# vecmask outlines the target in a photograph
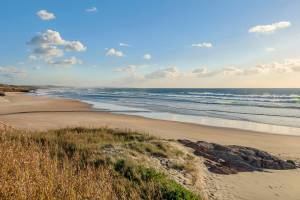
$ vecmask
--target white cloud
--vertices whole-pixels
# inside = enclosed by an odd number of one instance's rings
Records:
[[[242,75],[243,74],[243,70],[239,68],[235,67],[225,67],[223,68],[209,71],[207,68],[200,68],[193,70],[191,74],[192,76],[201,77],[207,77],[219,75],[226,76],[238,75]]]
[[[291,22],[287,21],[283,21],[279,22],[267,25],[261,25],[255,26],[249,29],[248,32],[251,33],[256,33],[267,34],[274,33],[278,30],[287,28],[291,26]]]
[[[28,44],[37,46],[41,47],[54,46],[61,46],[65,47],[66,50],[72,51],[76,51],[80,52],[81,51],[85,51],[87,48],[79,41],[70,41],[64,40],[61,36],[59,32],[51,30],[47,30],[46,32],[38,35],[32,38],[28,43]]]
[[[36,13],[38,17],[42,20],[47,21],[52,20],[56,18],[54,14],[50,12],[49,12],[46,10],[41,10]]]
[[[212,48],[213,47],[212,43],[207,42],[203,42],[203,43],[192,44],[191,46],[193,47],[206,48]]]
[[[300,59],[286,59],[281,62],[274,62],[266,64],[258,64],[252,67],[245,68],[237,67],[225,67],[223,68],[210,71],[206,68],[202,68],[196,69],[192,71],[192,75],[197,77],[201,77],[216,76],[220,75],[225,76],[250,75],[270,74],[271,73],[285,73],[296,72],[300,72]]]
[[[86,51],[87,48],[79,41],[70,41],[65,44],[65,49],[68,51],[74,51],[79,52]]]
[[[124,53],[113,48],[109,49],[108,49],[106,53],[106,56],[109,56],[122,57],[124,56]]]
[[[158,79],[169,80],[176,80],[180,81],[185,80],[195,80],[195,78],[205,78],[219,76],[225,77],[244,76],[255,76],[275,74],[283,74],[300,72],[300,59],[286,59],[280,62],[274,62],[263,64],[257,64],[253,66],[247,67],[242,67],[232,66],[209,70],[207,67],[203,67],[185,71],[180,70],[176,67],[172,67],[160,69],[146,74],[138,71],[143,65],[128,65],[128,66],[115,69],[114,72],[126,73],[128,76],[126,80],[130,82],[135,81],[149,81]]]
[[[266,48],[265,47],[265,51],[270,53],[275,51],[277,49],[270,47]]]
[[[84,11],[91,13],[99,12],[97,11],[99,10],[95,7],[90,7],[92,8],[88,8]]]
[[[126,73],[128,76],[128,80],[132,81],[135,80],[135,81],[138,80],[144,80],[144,75],[138,73],[138,70],[142,67],[144,67],[144,65],[129,65],[125,67],[121,67],[114,70],[115,72]]]
[[[173,67],[162,69],[157,70],[147,74],[143,74],[137,72],[142,68],[148,65],[129,65],[125,67],[121,67],[114,70],[116,72],[126,73],[128,75],[128,79],[126,80],[137,80],[141,81],[141,80],[160,79],[174,79],[185,76],[184,75],[184,73],[182,73],[177,67]]]
[[[176,67],[172,67],[170,68],[162,69],[158,70],[146,75],[145,78],[148,79],[154,79],[169,78],[174,79],[178,78],[182,76],[182,74],[178,68]]]
[[[257,68],[261,70],[259,71],[266,72],[280,73],[295,72],[300,71],[300,59],[286,59],[281,62],[274,62],[267,64],[259,64],[255,66]]]
[[[60,49],[54,46],[40,46],[42,47],[38,47],[33,50],[33,54],[35,55],[31,55],[31,58],[35,58],[39,57],[47,59],[54,57],[62,57],[64,54],[63,50]]]
[[[78,59],[75,57],[70,57],[72,58],[62,59],[64,60],[59,60],[55,61],[51,60],[48,61],[48,64],[56,66],[62,66],[67,67],[78,64],[82,64],[82,61]]]
[[[62,38],[59,32],[51,30],[48,30],[45,32],[37,35],[32,38],[28,43],[30,45],[34,47],[32,53],[30,56],[31,59],[44,59],[48,60],[55,57],[60,57],[64,55],[64,51],[70,51],[81,52],[86,51],[87,47],[86,47],[79,41],[72,41],[66,40]]]
[[[233,67],[225,67],[217,72],[217,74],[219,74],[225,76],[240,75],[244,74],[243,73],[243,70],[239,68],[235,67],[231,66]]]
[[[26,76],[26,72],[24,70],[17,68],[13,66],[1,67],[0,65],[0,76],[2,76],[6,78],[24,77]]]
[[[210,74],[209,70],[206,68],[197,68],[199,69],[194,69],[192,72],[192,74],[196,75],[198,77],[209,76]]]
[[[28,44],[33,45],[39,46],[46,45],[64,45],[66,42],[61,36],[59,32],[51,30],[47,30],[46,32],[35,36],[28,42]]]
[[[120,42],[122,43],[119,43],[119,46],[124,47],[131,47],[131,45],[130,44],[124,43]]]
[[[147,60],[151,60],[152,58],[151,54],[145,54],[143,57],[143,59]]]

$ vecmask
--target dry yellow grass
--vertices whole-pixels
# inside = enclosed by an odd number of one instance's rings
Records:
[[[147,168],[131,163],[126,160],[117,160],[116,163],[102,163],[104,156],[99,149],[103,144],[110,143],[114,144],[130,141],[146,141],[152,138],[134,133],[116,131],[108,129],[88,129],[76,128],[74,129],[65,129],[41,133],[33,132],[21,132],[14,130],[0,131],[0,199],[16,200],[47,199],[81,199],[87,200],[98,199],[103,200],[126,199],[193,199],[195,200],[200,198],[163,174],[152,169]],[[92,162],[87,161],[93,157],[97,159]]]
[[[36,144],[29,142],[24,146],[24,142],[12,141],[7,141],[2,135],[0,146],[0,199],[87,199],[128,199],[129,197],[138,199],[138,193],[133,189],[123,187],[127,183],[114,177],[113,173],[109,168],[101,167],[96,169],[92,168],[80,169],[68,160],[64,161],[63,165],[54,159],[51,158],[47,149],[41,150]],[[117,184],[119,180],[121,184]]]

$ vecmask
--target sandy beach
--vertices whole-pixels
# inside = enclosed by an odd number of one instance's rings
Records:
[[[101,127],[105,126],[113,128],[130,129],[139,131],[168,139],[182,139],[201,140],[223,144],[231,144],[252,147],[267,151],[282,158],[300,161],[300,137],[293,136],[269,134],[226,128],[211,127],[193,124],[169,121],[150,119],[141,117],[94,111],[90,105],[74,100],[29,96],[19,93],[7,93],[6,97],[0,97],[0,127],[7,125],[17,129],[28,130],[43,130],[77,126],[90,127]],[[205,186],[205,190],[212,195],[211,199],[242,199],[253,200],[279,199],[300,200],[300,191],[298,187],[300,183],[300,170],[276,171],[248,173],[240,173],[236,175],[218,175],[212,174],[203,169],[204,173]]]

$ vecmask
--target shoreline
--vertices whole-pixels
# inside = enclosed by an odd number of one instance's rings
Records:
[[[289,157],[290,153],[300,161],[300,148],[297,147],[300,142],[300,136],[278,134],[261,132],[231,128],[202,125],[193,123],[156,119],[139,116],[125,114],[113,113],[106,111],[98,111],[94,109],[92,105],[75,99],[55,98],[44,96],[33,96],[22,93],[8,93],[6,97],[2,97],[6,102],[6,106],[0,105],[0,121],[18,129],[33,130],[45,130],[76,126],[93,127],[97,127],[106,126],[114,128],[127,129],[135,130],[150,134],[167,139],[189,139],[194,141],[199,140],[203,140],[209,142],[219,143],[225,145],[238,145],[256,148]]]
[[[286,134],[259,131],[244,129],[230,127],[216,126],[197,123],[181,121],[154,118],[133,114],[129,114],[125,111],[126,112],[122,113],[124,111],[111,111],[99,108],[95,108],[93,104],[93,103],[86,102],[81,100],[77,99],[58,97],[43,96],[39,96],[29,95],[32,97],[43,97],[55,100],[64,101],[70,101],[74,102],[74,101],[84,105],[87,105],[88,109],[86,110],[66,110],[58,111],[60,110],[46,111],[48,110],[42,111],[43,110],[37,111],[24,112],[6,113],[0,113],[0,117],[2,115],[13,115],[37,113],[57,113],[64,112],[77,113],[75,112],[84,113],[88,113],[109,114],[118,116],[131,117],[140,118],[146,120],[151,120],[167,122],[171,122],[178,123],[184,125],[199,126],[204,128],[222,130],[237,132],[245,132],[250,133],[254,135],[262,135],[282,136],[286,136],[300,138],[300,135]],[[18,92],[14,92],[11,94],[16,95],[14,94],[21,95],[26,95],[26,93]],[[295,128],[293,127],[286,127],[289,128]],[[266,124],[269,125],[271,124]]]
[[[213,127],[196,124],[172,121],[152,119],[136,116],[121,114],[115,114],[103,111],[98,112],[93,110],[91,105],[81,102],[77,100],[45,97],[46,96],[31,96],[20,93],[9,93],[4,97],[0,97],[0,122],[11,126],[16,129],[38,131],[71,127],[79,127],[94,128],[105,127],[121,129],[133,130],[149,134],[165,139],[189,139],[193,141],[199,141],[199,140],[226,145],[237,145],[251,147],[266,151],[279,157],[285,159],[291,159],[300,162],[300,137],[256,132],[236,129],[217,127]],[[278,200],[284,199],[299,200],[300,192],[297,186],[300,179],[300,169],[290,170],[268,170],[265,172],[245,172],[232,175],[222,175],[210,173],[205,167],[199,165],[199,169],[203,178],[202,182],[204,194],[211,194],[210,199],[215,200],[250,200],[254,199],[261,200],[269,199]]]
[[[106,108],[97,108],[96,104],[99,102],[86,101],[78,99],[60,97],[44,96],[45,97],[57,99],[72,100],[77,101],[81,103],[89,105],[91,110],[90,112],[108,113],[116,115],[121,115],[139,117],[147,119],[156,120],[167,121],[188,124],[193,125],[197,125],[205,127],[209,127],[219,129],[227,129],[231,130],[244,131],[255,134],[265,134],[276,135],[291,136],[300,137],[300,127],[292,127],[272,124],[256,122],[252,121],[247,121],[230,119],[216,118],[204,116],[200,116],[192,115],[195,119],[189,120],[172,120],[171,117],[162,117],[157,114],[151,115],[151,112],[131,110],[110,110]],[[258,130],[255,130],[252,128],[239,128],[244,125],[242,124],[250,126],[261,126],[261,128],[255,128]],[[207,120],[212,122],[207,123],[196,123],[196,118]],[[189,115],[168,113],[165,115],[174,116],[189,117]],[[215,125],[222,122],[226,123],[235,123],[235,125],[231,127],[227,125]],[[278,131],[279,129],[283,130],[287,132],[288,128],[290,133],[285,133]],[[277,129],[272,132],[265,129]],[[144,115],[139,113],[150,113],[150,115]],[[265,130],[259,130],[257,129],[263,129]],[[34,96],[36,95],[31,95]],[[124,106],[119,106],[122,107]]]

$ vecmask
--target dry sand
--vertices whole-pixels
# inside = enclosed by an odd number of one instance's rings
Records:
[[[18,93],[10,93],[5,97],[0,97],[0,124],[6,124],[18,129],[35,130],[43,130],[77,126],[92,127],[100,127],[107,126],[112,128],[129,129],[140,131],[158,136],[163,138],[174,139],[182,139],[201,140],[223,144],[232,144],[252,147],[267,151],[283,158],[287,158],[300,161],[300,137],[294,136],[278,135],[224,128],[211,127],[193,124],[151,119],[141,117],[115,114],[104,112],[97,112],[93,111],[90,105],[74,100],[60,99],[52,99],[45,97],[38,97],[28,96]],[[236,175],[218,175],[212,174],[203,169],[205,184],[205,191],[210,194],[212,199],[227,199],[233,200],[237,199],[250,200],[275,200],[279,199],[288,200],[300,200],[300,170],[276,171],[248,173],[240,173]]]

